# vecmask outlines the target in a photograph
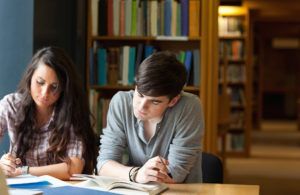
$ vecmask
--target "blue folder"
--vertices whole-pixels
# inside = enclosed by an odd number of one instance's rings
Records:
[[[43,195],[64,195],[68,194],[77,195],[87,195],[85,194],[92,195],[118,195],[115,193],[91,189],[78,187],[70,186],[63,186],[61,187],[55,187],[43,189]]]

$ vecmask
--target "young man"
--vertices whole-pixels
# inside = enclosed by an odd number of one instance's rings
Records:
[[[109,109],[107,119],[107,126],[103,131],[97,167],[100,175],[107,176],[116,177],[129,180],[140,183],[146,183],[150,181],[154,181],[170,183],[195,182],[202,182],[201,159],[202,137],[204,133],[204,125],[202,111],[202,107],[199,97],[182,91],[187,78],[187,71],[182,63],[177,60],[176,56],[168,52],[157,52],[143,61],[140,66],[136,79],[136,87],[134,91],[123,92],[119,92],[112,98]],[[122,155],[127,147],[129,155],[129,161],[127,165],[121,164]]]

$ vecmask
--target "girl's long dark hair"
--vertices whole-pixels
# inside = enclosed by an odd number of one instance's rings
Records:
[[[91,126],[90,115],[87,92],[84,90],[82,81],[74,64],[67,54],[59,48],[53,47],[48,47],[39,50],[33,57],[19,85],[18,92],[22,94],[21,109],[23,111],[18,113],[19,124],[17,130],[17,144],[19,147],[17,148],[16,155],[26,162],[25,155],[30,148],[29,139],[33,132],[37,130],[37,126],[35,118],[36,114],[35,104],[31,96],[30,91],[31,79],[34,72],[37,68],[40,62],[44,63],[55,71],[61,91],[60,97],[55,104],[55,113],[53,122],[50,125],[51,131],[51,135],[49,138],[49,147],[47,151],[48,164],[53,164],[63,162],[67,162],[68,166],[70,161],[67,157],[67,146],[70,140],[70,129],[73,128],[76,136],[81,139],[83,147],[83,157],[85,161],[85,166],[83,172],[89,174],[96,172],[96,158],[97,156],[96,137]]]

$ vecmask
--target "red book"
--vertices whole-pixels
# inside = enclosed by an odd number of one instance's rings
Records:
[[[108,0],[107,5],[107,32],[108,36],[113,36],[113,0]]]

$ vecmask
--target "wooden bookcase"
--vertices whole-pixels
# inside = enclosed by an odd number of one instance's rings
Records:
[[[210,131],[206,131],[203,146],[204,144],[204,150],[208,152],[216,153],[216,142],[217,124],[215,118],[215,105],[218,85],[216,81],[217,79],[217,60],[214,59],[217,54],[217,30],[217,12],[218,0],[193,0],[196,2],[200,2],[199,25],[199,36],[169,36],[165,37],[155,36],[124,36],[104,35],[100,36],[97,34],[93,33],[93,10],[95,10],[94,4],[96,0],[88,0],[87,44],[86,81],[88,91],[95,90],[100,92],[100,97],[106,98],[110,98],[117,92],[121,90],[128,91],[126,90],[134,89],[134,86],[116,84],[112,85],[100,85],[90,82],[91,77],[90,73],[91,63],[91,48],[95,48],[95,44],[101,45],[102,48],[112,48],[121,47],[127,45],[133,47],[137,47],[141,43],[146,46],[151,45],[158,47],[160,51],[167,50],[175,52],[190,50],[200,50],[200,63],[193,65],[199,67],[200,71],[199,75],[200,79],[200,86],[193,86],[190,82],[184,89],[184,91],[190,92],[199,96],[203,104],[203,108],[205,119],[206,129],[210,129]],[[154,1],[163,2],[166,0],[155,0]],[[208,80],[214,80],[213,84]],[[207,19],[211,15],[215,16]],[[145,0],[148,2],[153,0]],[[207,67],[209,63],[211,67]]]
[[[249,14],[247,8],[241,7],[236,7],[220,6],[219,11],[219,89],[219,94],[229,94],[231,100],[229,104],[230,116],[229,125],[225,133],[225,138],[219,142],[224,142],[227,144],[218,144],[225,148],[225,156],[249,156],[250,150],[251,115],[252,90],[251,87],[252,83],[251,72],[250,34],[249,25]]]

